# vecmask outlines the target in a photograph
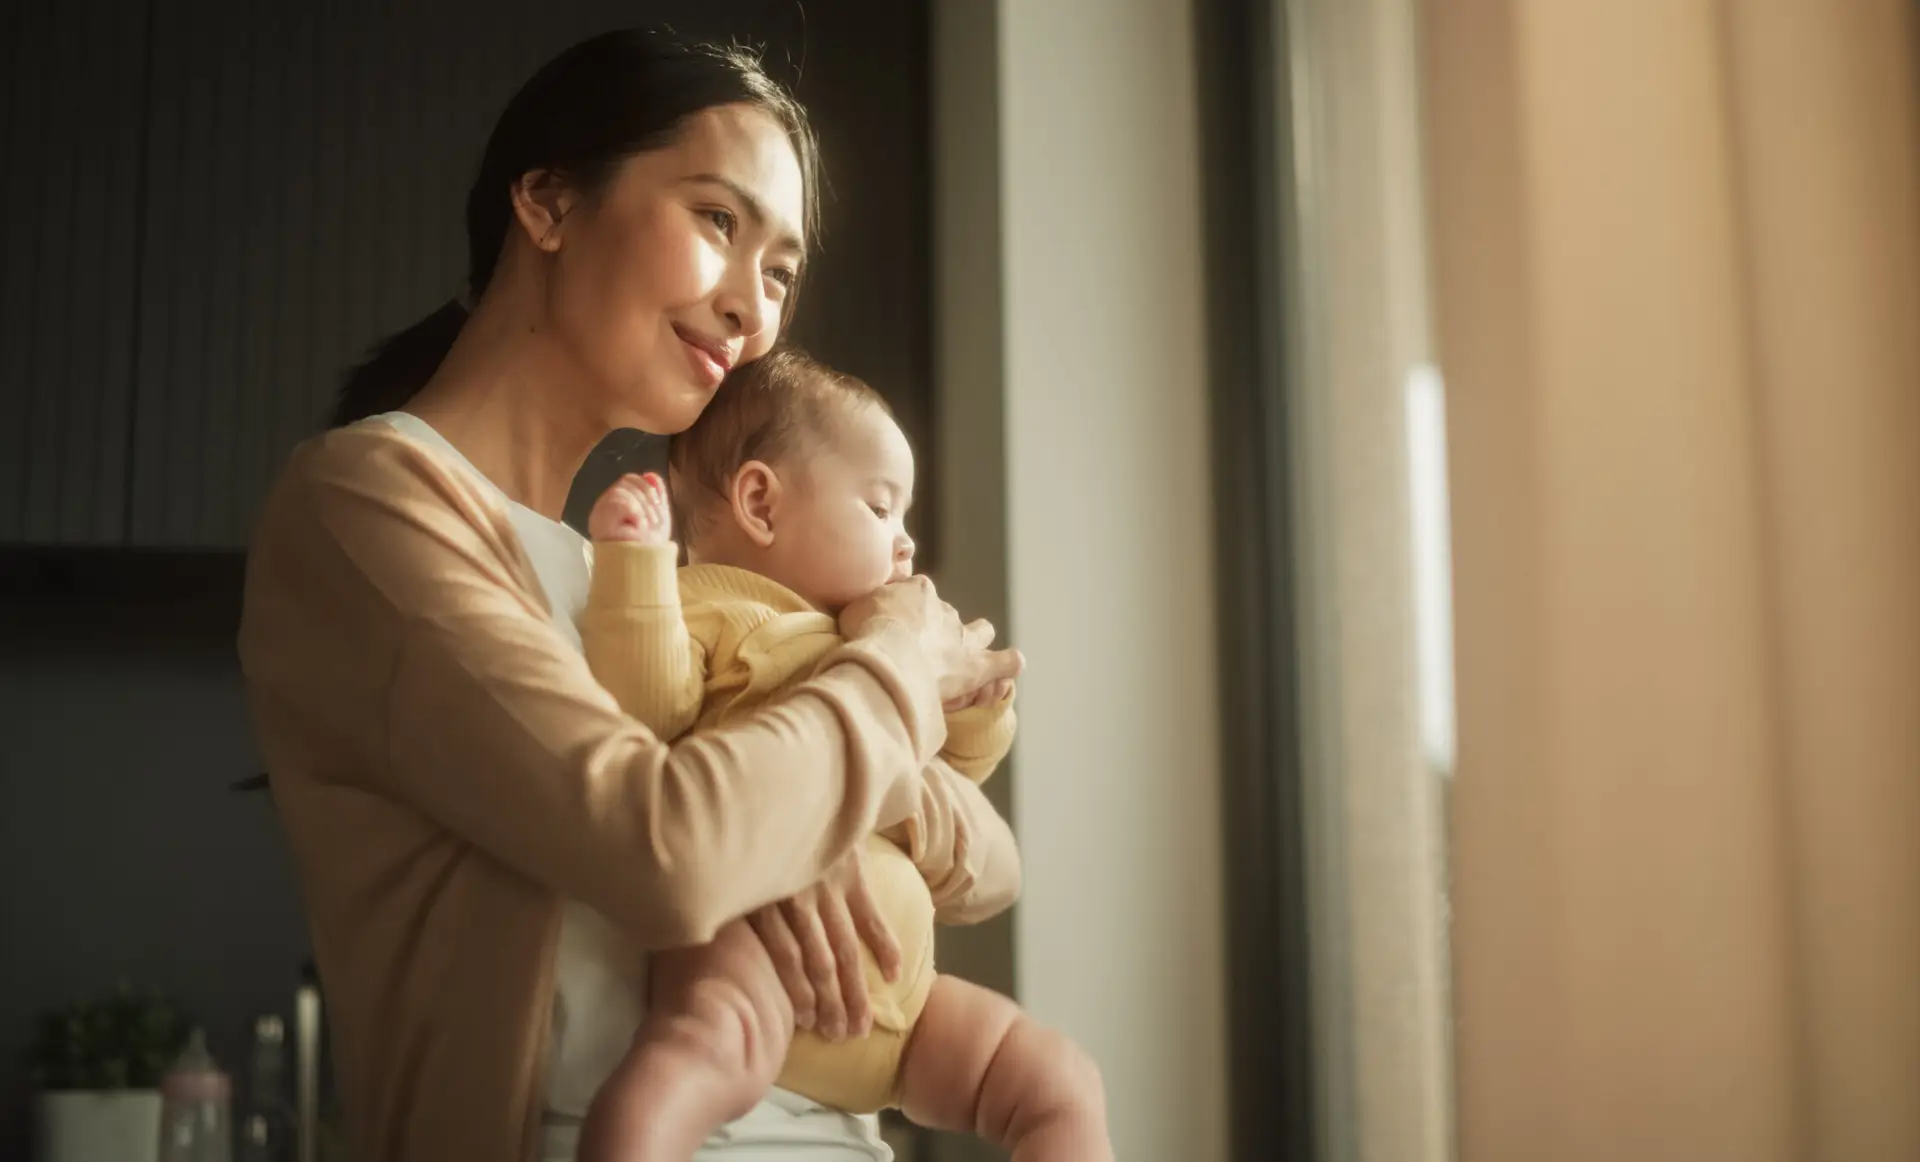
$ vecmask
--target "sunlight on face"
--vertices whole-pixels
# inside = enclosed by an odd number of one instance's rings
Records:
[[[665,435],[682,430],[698,416],[729,367],[764,355],[778,336],[784,305],[804,257],[804,180],[797,156],[780,123],[758,108],[741,105],[708,109],[690,119],[674,144],[629,158],[604,188],[570,217],[549,290],[552,324],[576,356],[586,384],[612,427],[635,427]]]

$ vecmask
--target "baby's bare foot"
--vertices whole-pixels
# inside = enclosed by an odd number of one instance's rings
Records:
[[[589,533],[595,541],[627,542],[653,546],[669,544],[672,537],[672,524],[666,489],[659,476],[651,472],[643,475],[625,474],[604,492],[589,514]]]

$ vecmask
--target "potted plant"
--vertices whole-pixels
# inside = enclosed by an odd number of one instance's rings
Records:
[[[111,1158],[128,1162],[156,1162],[161,1104],[158,1088],[161,1075],[185,1045],[191,1026],[184,1012],[154,990],[136,991],[124,985],[107,994],[43,1014],[29,1052],[27,1073],[36,1090],[36,1162],[92,1162]]]

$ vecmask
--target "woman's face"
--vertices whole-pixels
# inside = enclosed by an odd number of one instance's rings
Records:
[[[730,367],[764,356],[778,336],[783,307],[804,258],[802,171],[788,136],[777,120],[753,106],[711,108],[690,119],[677,143],[626,160],[605,186],[567,212],[560,223],[547,290],[547,316],[577,363],[610,427],[634,427],[660,434],[680,432],[698,416]]]

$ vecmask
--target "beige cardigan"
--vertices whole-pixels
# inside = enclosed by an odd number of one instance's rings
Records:
[[[331,432],[300,447],[265,503],[250,556],[239,645],[255,727],[295,858],[328,1007],[337,1075],[356,1153],[365,1162],[523,1162],[537,1143],[561,898],[583,900],[652,949],[703,942],[728,920],[802,889],[873,830],[899,825],[936,894],[994,898],[977,914],[1008,903],[1016,887],[982,868],[1017,869],[1009,832],[965,780],[923,771],[945,740],[936,684],[912,636],[892,628],[841,649],[819,675],[761,714],[668,746],[621,712],[550,620],[541,589],[498,496],[387,425],[366,424]]]

